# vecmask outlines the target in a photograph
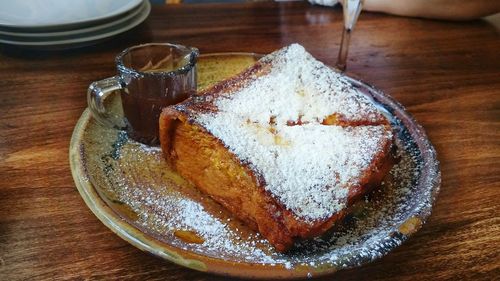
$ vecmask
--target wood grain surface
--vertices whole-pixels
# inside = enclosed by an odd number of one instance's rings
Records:
[[[145,23],[134,29],[99,45],[76,50],[52,52],[40,52],[5,46],[0,46],[0,280],[218,280],[223,278],[182,268],[142,252],[120,239],[103,225],[85,205],[74,185],[68,162],[68,147],[74,125],[86,107],[86,90],[90,82],[114,75],[113,57],[122,49],[135,44],[149,42],[174,42],[198,47],[201,52],[244,51],[267,53],[293,42],[301,43],[317,58],[329,64],[335,64],[341,33],[341,10],[315,6],[303,3],[286,3],[224,4],[156,6]],[[459,23],[405,18],[366,13],[361,16],[353,36],[347,73],[376,86],[398,99],[426,130],[438,153],[442,172],[442,188],[432,215],[422,229],[401,247],[377,261],[359,268],[342,271],[321,280],[500,280],[500,32],[485,21]]]

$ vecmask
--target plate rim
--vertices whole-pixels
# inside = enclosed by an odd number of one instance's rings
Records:
[[[337,267],[331,264],[323,263],[318,267],[309,267],[288,269],[281,265],[276,265],[252,263],[241,263],[208,256],[188,251],[169,245],[142,231],[123,219],[111,208],[105,202],[99,195],[93,184],[83,176],[82,170],[84,166],[81,162],[80,140],[83,136],[84,130],[91,118],[90,110],[86,108],[76,124],[72,134],[69,150],[69,156],[71,171],[76,187],[87,206],[102,223],[121,238],[143,251],[147,252],[182,266],[196,270],[221,275],[253,279],[278,279],[289,278],[293,279],[325,276],[341,270],[360,266],[355,264],[344,267]],[[429,168],[434,170],[436,176],[430,183],[430,204],[423,208],[413,211],[411,216],[401,224],[402,226],[415,216],[420,221],[411,232],[402,235],[399,243],[384,250],[380,256],[384,256],[399,246],[421,228],[430,215],[440,189],[441,179],[441,172],[437,154],[424,129],[403,106],[391,96],[373,86],[359,79],[345,75],[349,80],[364,86],[380,95],[389,102],[391,107],[397,108],[403,112],[405,119],[413,124],[419,136],[424,137],[424,144],[427,149],[425,152],[435,165]],[[203,53],[203,57],[218,55],[246,55],[255,57],[258,53],[240,52]],[[148,238],[147,243],[138,239],[134,235]],[[360,264],[366,264],[363,260]]]

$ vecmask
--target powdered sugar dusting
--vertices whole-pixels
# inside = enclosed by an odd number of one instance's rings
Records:
[[[345,207],[349,185],[357,185],[356,180],[369,166],[385,141],[392,138],[392,134],[381,125],[352,127],[328,126],[323,124],[324,119],[333,114],[350,121],[367,120],[375,122],[381,118],[381,113],[367,97],[359,93],[338,74],[320,62],[316,60],[299,45],[295,44],[263,58],[263,62],[270,62],[271,67],[270,72],[224,98],[219,98],[214,102],[219,112],[201,114],[195,120],[224,143],[242,162],[247,164],[263,178],[265,189],[298,217],[311,221],[329,217]]]
[[[367,96],[359,93],[343,76],[316,59],[301,46],[296,43],[263,57],[260,62],[273,65],[269,74],[257,79],[236,93],[232,93],[230,99],[217,101],[218,110],[228,114],[233,114],[239,117],[247,117],[252,121],[261,124],[268,124],[272,116],[277,126],[281,126],[290,121],[298,121],[299,117],[302,122],[320,122],[327,116],[333,113],[341,114],[347,121],[366,120],[376,121],[383,117]]]
[[[186,243],[178,239],[178,246],[190,250],[195,250],[202,247],[205,253],[214,254],[220,251],[220,249],[225,249],[224,254],[219,254],[220,258],[230,258],[236,255],[244,255],[250,257],[260,256],[260,262],[267,263],[277,262],[271,258],[261,249],[256,245],[265,243],[258,234],[248,235],[244,236],[238,232],[238,228],[232,227],[230,223],[232,219],[223,219],[212,214],[206,210],[202,203],[196,201],[182,196],[182,194],[176,194],[179,196],[166,196],[163,192],[148,187],[135,189],[127,194],[126,202],[133,207],[139,213],[138,223],[146,227],[151,228],[157,233],[164,235],[175,235],[175,232],[181,230],[191,232],[202,238],[202,245]]]

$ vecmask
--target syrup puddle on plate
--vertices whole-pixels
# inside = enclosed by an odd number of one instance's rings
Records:
[[[175,237],[179,238],[181,240],[186,243],[202,244],[206,241],[194,231],[184,230],[175,230],[174,233]]]

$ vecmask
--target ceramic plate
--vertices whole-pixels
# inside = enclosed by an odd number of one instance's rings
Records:
[[[72,48],[90,45],[100,42],[103,40],[124,32],[130,30],[144,21],[149,15],[151,8],[149,1],[143,1],[143,6],[141,6],[140,10],[131,17],[126,17],[126,20],[119,20],[110,26],[104,25],[102,29],[92,30],[81,33],[72,34],[61,36],[35,37],[14,36],[0,35],[0,43],[42,49],[61,49]]]
[[[2,38],[6,38],[10,37],[14,38],[18,40],[52,40],[59,39],[62,37],[82,37],[87,35],[90,33],[100,32],[102,33],[113,28],[115,29],[122,24],[123,24],[137,16],[140,12],[144,10],[147,4],[145,1],[142,1],[141,5],[129,12],[123,15],[115,20],[99,24],[92,25],[88,27],[72,29],[68,30],[61,31],[47,32],[37,32],[15,31],[4,31],[0,29],[0,36],[3,35]]]
[[[359,266],[381,257],[399,245],[420,228],[429,215],[440,185],[440,173],[435,151],[423,130],[403,108],[389,96],[355,79],[350,79],[351,84],[373,99],[392,121],[400,161],[393,168],[385,180],[382,187],[359,203],[352,215],[346,218],[341,228],[325,237],[297,244],[294,250],[286,254],[276,252],[267,241],[235,219],[220,206],[199,192],[166,166],[159,148],[145,146],[128,139],[124,132],[106,128],[96,123],[87,108],[75,127],[70,146],[70,160],[72,172],[77,188],[87,205],[102,222],[119,236],[140,249],[183,266],[201,271],[247,278],[295,278],[321,276],[343,269]],[[253,63],[258,58],[255,54],[209,54],[199,59],[198,66],[200,88],[204,88],[214,83],[237,73]],[[106,101],[116,114],[121,114],[119,95],[115,93]]]
[[[89,25],[93,23],[111,19],[135,8],[141,4],[142,0],[74,0],[70,1],[66,0],[26,0],[20,1],[0,0],[0,27],[4,28],[27,29],[62,29],[71,28],[76,26]]]

